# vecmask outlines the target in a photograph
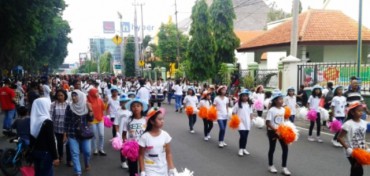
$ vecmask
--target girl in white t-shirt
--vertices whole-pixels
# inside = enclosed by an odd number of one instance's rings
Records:
[[[193,114],[189,115],[188,114],[189,124],[190,133],[195,133],[194,128],[193,128],[196,122],[197,117],[196,112],[198,101],[198,99],[196,95],[195,94],[195,89],[193,87],[189,87],[188,89],[188,93],[185,97],[183,101],[184,107],[188,107],[189,106],[193,108]]]
[[[334,96],[331,103],[331,116],[337,118],[335,119],[342,122],[342,124],[343,124],[345,117],[345,108],[347,104],[346,98],[347,97],[343,96],[343,88],[342,86],[338,86],[334,88],[333,92]],[[341,147],[341,144],[338,143],[337,138],[339,134],[339,131],[338,134],[337,132],[332,140],[333,145],[337,147]]]
[[[117,112],[120,108],[120,106],[118,92],[117,88],[112,88],[111,91],[111,96],[109,97],[108,104],[108,114],[107,114],[110,118],[112,122],[113,123],[117,114]],[[112,133],[113,137],[116,137],[116,134],[117,132],[115,127],[112,128]]]
[[[198,108],[199,106],[199,109],[203,107],[207,109],[208,110],[212,105],[211,97],[211,93],[207,91],[204,91],[202,95],[202,100],[201,98]],[[213,121],[206,119],[208,118],[202,117],[203,118],[204,128],[204,140],[207,141],[211,138],[210,135],[210,133],[213,127]]]
[[[259,85],[258,87],[257,85],[255,92],[253,94],[253,101],[254,103],[258,101],[262,102],[263,103],[265,99],[264,89],[263,85]],[[263,109],[256,109],[257,113],[258,116],[261,117],[262,117],[263,111]]]
[[[272,99],[271,108],[268,110],[266,118],[267,134],[269,141],[269,146],[268,159],[269,169],[268,167],[269,172],[273,173],[277,173],[277,171],[274,165],[273,164],[273,156],[275,151],[277,140],[281,144],[282,150],[282,165],[283,169],[282,171],[284,175],[289,175],[291,174],[289,170],[287,168],[288,150],[288,146],[282,139],[281,140],[276,132],[276,131],[279,125],[284,122],[284,118],[285,110],[282,106],[283,106],[283,97],[282,93],[278,90],[274,90],[272,95]]]
[[[147,111],[148,107],[147,103],[139,99],[135,99],[130,101],[126,104],[126,109],[130,109],[133,115],[129,117],[123,125],[123,129],[122,136],[124,141],[127,139],[139,141],[139,140],[141,136],[144,132],[146,128],[146,119],[141,115],[146,111]],[[129,170],[129,174],[130,176],[134,176],[139,173],[138,166],[138,162],[134,162],[129,160],[127,160],[127,162]]]
[[[296,100],[295,89],[293,87],[289,87],[287,90],[287,95],[288,96],[284,97],[284,106],[288,106],[290,108],[291,112],[291,117],[290,115],[289,119],[293,124],[294,122],[294,121],[296,113],[296,109],[297,105]]]
[[[219,95],[215,98],[213,103],[216,107],[217,111],[217,120],[219,127],[220,131],[219,132],[219,147],[222,148],[228,145],[224,142],[224,138],[226,130],[227,125],[228,115],[229,99],[225,96],[227,87],[225,86],[221,86],[217,89],[217,94]]]
[[[312,93],[309,98],[307,104],[308,108],[310,109],[314,109],[317,113],[316,126],[317,124],[317,135],[316,140],[320,143],[324,142],[323,141],[320,137],[321,127],[321,119],[319,111],[318,112],[319,108],[320,100],[322,96],[322,87],[317,85],[312,88]],[[312,142],[313,141],[315,141],[315,138],[312,137],[312,134],[315,123],[314,121],[310,121],[309,134],[308,140]]]
[[[238,154],[239,156],[248,155],[250,154],[246,149],[247,142],[249,133],[251,126],[251,121],[252,107],[251,109],[252,102],[249,98],[250,91],[247,88],[240,93],[239,94],[238,102],[234,105],[232,114],[237,114],[241,122],[239,125],[239,132],[240,136],[239,143],[239,150]]]
[[[364,109],[363,105],[360,101],[355,101],[349,105],[348,112],[348,116],[337,139],[346,151],[346,155],[351,165],[350,176],[362,176],[364,171],[362,165],[357,162],[355,158],[352,157],[352,153],[353,149],[358,148],[367,150],[369,152],[369,148],[366,143],[366,138],[367,122],[361,119]]]
[[[177,172],[172,159],[172,155],[170,147],[170,143],[172,139],[170,135],[166,131],[162,130],[164,123],[164,114],[162,109],[153,108],[148,112],[147,119],[148,123],[144,133],[141,137],[139,141],[140,150],[139,155],[139,160],[141,172],[140,176],[173,176]]]

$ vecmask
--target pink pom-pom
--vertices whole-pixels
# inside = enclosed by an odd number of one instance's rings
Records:
[[[307,114],[307,119],[311,121],[316,121],[317,117],[317,111],[313,109],[309,110],[309,112]]]
[[[104,126],[108,128],[111,128],[113,125],[112,121],[106,116],[102,117],[104,118]]]
[[[264,108],[264,106],[263,101],[259,100],[256,100],[253,105],[254,109],[258,110],[259,111],[263,110]]]
[[[137,161],[139,154],[139,144],[134,140],[128,140],[124,142],[122,147],[121,154],[131,161],[133,162]]]
[[[119,151],[122,149],[123,143],[122,138],[119,136],[116,137],[111,140],[113,149]]]
[[[329,124],[330,130],[331,132],[336,133],[340,131],[342,127],[342,122],[338,120],[335,120]]]

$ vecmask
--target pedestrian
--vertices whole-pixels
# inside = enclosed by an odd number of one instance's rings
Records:
[[[141,172],[140,175],[143,176],[174,176],[176,172],[177,172],[173,162],[171,149],[170,144],[172,139],[170,135],[166,131],[162,130],[164,123],[164,113],[162,109],[153,108],[149,112],[147,116],[148,123],[144,133],[140,138],[139,143],[140,149],[139,156],[139,160]]]
[[[148,104],[149,104],[149,101],[151,96],[150,92],[151,88],[150,89],[151,85],[149,82],[147,84],[145,79],[140,79],[139,82],[140,86],[137,90],[137,92],[136,97],[137,97],[141,100]]]
[[[327,88],[323,90],[322,93],[324,100],[324,106],[323,108],[329,111],[331,107],[333,96],[334,98],[334,91],[333,82],[328,82],[326,87]],[[325,121],[327,120],[323,121],[323,126],[326,126],[327,125],[327,121]]]
[[[176,112],[178,112],[182,113],[182,108],[181,104],[183,103],[181,103],[183,92],[182,87],[180,85],[180,80],[176,80],[175,85],[176,86],[173,86],[174,93],[175,99],[175,106]]]
[[[233,115],[236,114],[239,118],[240,119],[239,130],[240,137],[239,142],[239,150],[238,155],[240,156],[247,155],[251,154],[246,150],[246,147],[248,139],[249,132],[251,127],[251,123],[252,113],[253,113],[251,105],[252,105],[252,101],[250,100],[249,95],[250,93],[248,89],[244,89],[244,90],[240,92],[238,98],[238,102],[234,105],[233,110]]]
[[[170,106],[172,98],[174,93],[173,86],[174,84],[171,78],[169,78],[166,85],[167,97],[167,102]]]
[[[29,146],[30,144],[30,118],[28,114],[28,110],[26,107],[22,106],[17,109],[18,117],[14,122],[12,125],[12,129],[16,129],[17,138],[18,136],[20,140],[21,141],[26,145],[24,146]]]
[[[370,151],[366,143],[366,138],[367,122],[361,119],[362,114],[364,110],[363,104],[359,101],[354,101],[349,105],[348,110],[348,115],[346,120],[342,127],[342,129],[338,136],[338,140],[345,150],[346,151],[346,155],[351,165],[350,176],[362,176],[364,173],[362,165],[358,163],[356,159],[352,157],[352,153],[353,149],[364,149]]]
[[[120,108],[117,113],[117,117],[115,120],[114,125],[118,127],[117,128],[116,131],[122,136],[122,140],[126,139],[123,136],[123,132],[124,126],[129,117],[132,116],[132,112],[127,109],[126,108],[126,103],[132,100],[125,95],[122,95],[120,98]],[[121,166],[124,169],[128,169],[128,165],[125,157],[120,152]]]
[[[195,95],[195,91],[194,87],[189,87],[188,89],[187,96],[185,97],[183,102],[184,106],[184,107],[193,109],[194,110],[190,113],[192,114],[187,114],[189,121],[189,125],[190,133],[195,133],[194,128],[195,122],[196,124],[197,117],[196,112],[197,108],[197,104],[199,103],[197,96]]]
[[[33,149],[32,155],[34,166],[35,172],[35,176],[53,176],[54,174],[53,167],[53,163],[55,166],[59,165],[59,158],[57,148],[56,140],[54,134],[54,130],[53,123],[50,116],[50,109],[51,105],[50,98],[46,97],[35,99],[31,112],[30,121],[31,121],[30,125],[31,137],[31,145]]]
[[[111,120],[113,124],[117,113],[117,112],[120,108],[119,102],[118,89],[114,87],[112,87],[111,90],[111,96],[109,97],[108,104],[108,110],[107,115]],[[113,138],[117,136],[116,135],[117,132],[115,128],[112,128],[112,134]]]
[[[88,123],[93,121],[93,115],[91,105],[87,103],[86,96],[82,91],[78,90],[74,90],[72,93],[72,102],[68,106],[66,110],[66,117],[64,127],[65,125],[65,141],[68,140],[70,147],[74,171],[77,176],[81,176],[82,174],[81,166],[80,161],[80,148],[83,156],[85,167],[85,171],[90,171],[91,145],[91,138],[85,138],[87,139],[82,138],[77,134],[80,128],[82,123]]]
[[[300,85],[300,87],[296,97],[297,97],[297,103],[301,106],[306,107],[307,105],[308,97],[306,91],[304,90],[305,86],[304,85]]]
[[[198,109],[205,108],[208,112],[208,109],[212,106],[211,97],[210,93],[206,90],[204,92],[203,90],[202,98],[199,103],[198,107],[200,108]],[[213,127],[213,121],[210,120],[205,117],[200,117],[203,118],[204,130],[204,140],[207,141],[211,138],[210,133]]]
[[[132,140],[139,141],[139,139],[144,132],[147,123],[145,118],[143,115],[144,112],[148,110],[148,104],[145,102],[139,99],[135,99],[130,101],[126,104],[126,109],[130,109],[132,113],[132,117],[131,115],[125,122],[123,126],[123,130],[122,135],[124,141],[127,140]],[[139,173],[138,167],[138,163],[133,161],[127,160],[128,165],[129,173],[130,176],[134,176]]]
[[[273,173],[277,173],[277,171],[274,165],[273,164],[273,158],[276,146],[278,140],[280,144],[282,149],[282,165],[283,169],[282,171],[284,175],[289,175],[291,174],[289,170],[287,168],[288,150],[288,146],[283,140],[279,138],[279,136],[276,132],[277,129],[280,124],[284,122],[284,118],[285,110],[282,106],[283,104],[283,94],[278,90],[274,90],[272,94],[271,104],[271,108],[268,110],[266,119],[267,133],[268,138],[269,142],[268,161],[269,166],[268,168],[269,172]]]
[[[64,152],[63,148],[65,143],[64,140],[65,129],[64,126],[66,115],[65,115],[68,104],[66,101],[67,99],[67,93],[64,89],[60,89],[56,91],[56,98],[55,96],[56,101],[54,101],[51,105],[50,111],[52,122],[53,120],[54,127],[54,131],[57,142],[58,151],[59,159],[61,162],[63,160]],[[66,145],[66,161],[67,166],[71,167],[72,166],[71,159],[70,147],[68,143]]]
[[[312,142],[316,140],[317,140],[317,142],[321,143],[324,141],[320,138],[321,126],[321,119],[319,111],[319,108],[320,100],[322,96],[322,87],[317,85],[312,88],[312,93],[309,98],[308,100],[307,107],[311,110],[315,110],[317,113],[316,123],[317,127],[317,134],[316,139],[312,137],[312,132],[315,125],[315,121],[310,121],[309,134],[308,140]]]
[[[260,85],[256,87],[255,91],[252,96],[253,102],[255,105],[258,101],[259,102],[263,104],[263,103],[265,99],[264,89],[263,85]],[[263,113],[263,108],[261,109],[256,109],[258,117],[262,117]]]
[[[293,124],[294,122],[296,113],[296,109],[297,105],[295,91],[294,87],[289,87],[287,90],[287,95],[288,96],[284,97],[284,106],[286,106],[290,108],[291,112],[291,117],[290,115],[289,119]]]
[[[92,110],[94,115],[92,123],[92,128],[94,132],[94,136],[92,139],[92,144],[93,154],[96,155],[105,156],[107,155],[105,151],[104,150],[104,120],[103,118],[105,109],[103,100],[100,98],[98,89],[94,88],[91,88],[88,92],[87,101],[91,104]]]
[[[347,104],[346,96],[345,98],[343,95],[343,86],[338,86],[334,88],[333,93],[334,98],[332,99],[331,104],[331,116],[334,117],[335,117],[335,119],[339,121],[343,124],[346,116],[345,113],[345,108]],[[341,145],[337,140],[337,138],[339,134],[339,132],[337,132],[334,136],[332,140],[332,144],[336,147],[341,147]]]
[[[216,107],[217,111],[217,120],[219,127],[219,147],[222,148],[228,145],[224,142],[224,138],[226,130],[227,125],[228,115],[229,99],[225,96],[226,94],[227,87],[225,86],[219,86],[217,90],[217,95],[213,103]]]
[[[14,90],[10,88],[11,84],[11,80],[9,79],[5,79],[4,82],[4,86],[0,88],[0,103],[2,112],[4,112],[3,128],[3,132],[1,132],[5,135],[7,135],[11,134],[11,128],[12,122],[15,116],[16,112],[16,94]]]

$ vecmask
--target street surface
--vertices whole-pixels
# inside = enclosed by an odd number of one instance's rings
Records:
[[[207,142],[203,140],[203,124],[202,120],[198,118],[195,127],[196,134],[189,133],[188,128],[188,121],[185,114],[175,113],[173,106],[164,105],[167,111],[164,130],[168,131],[173,138],[171,145],[175,166],[179,171],[187,168],[194,171],[194,176],[229,176],[236,175],[259,176],[281,175],[283,174],[270,174],[267,170],[267,163],[268,141],[266,134],[266,129],[259,129],[252,127],[248,140],[247,149],[252,155],[241,157],[237,156],[239,135],[236,130],[227,129],[225,142],[229,145],[222,149],[218,148],[218,126],[215,122],[211,135],[212,139]],[[301,176],[344,176],[349,175],[350,165],[341,148],[334,148],[331,143],[332,136],[328,134],[322,134],[324,143],[311,142],[307,141],[307,131],[306,129],[309,123],[301,120],[296,123],[304,128],[300,130],[300,139],[289,147],[288,168],[292,173],[292,175]],[[116,176],[124,176],[129,174],[125,170],[121,169],[120,164],[119,153],[113,150],[109,142],[112,136],[111,129],[106,129],[105,134],[106,140],[105,150],[109,156],[104,157],[100,156],[92,156],[91,163],[91,171],[82,173],[85,176],[99,176],[103,175]],[[73,175],[73,169],[66,167],[64,163],[55,169],[55,176],[66,176]],[[275,165],[280,173],[281,170],[281,149],[279,144],[277,144],[274,161]],[[5,137],[0,135],[0,148],[8,147],[13,145],[8,143]],[[370,167],[364,167],[365,175],[370,175]],[[3,115],[0,115],[1,120],[0,125],[2,126]]]

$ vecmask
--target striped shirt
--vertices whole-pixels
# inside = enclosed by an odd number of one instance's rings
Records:
[[[347,105],[353,102],[358,101],[364,101],[364,100],[360,92],[356,91],[349,91],[345,92],[344,96],[346,97],[347,101]]]
[[[54,125],[54,129],[55,133],[59,134],[63,134],[65,130],[64,129],[65,111],[66,113],[67,103],[65,102],[63,103],[53,102],[51,106],[50,115],[51,113],[53,123]]]

